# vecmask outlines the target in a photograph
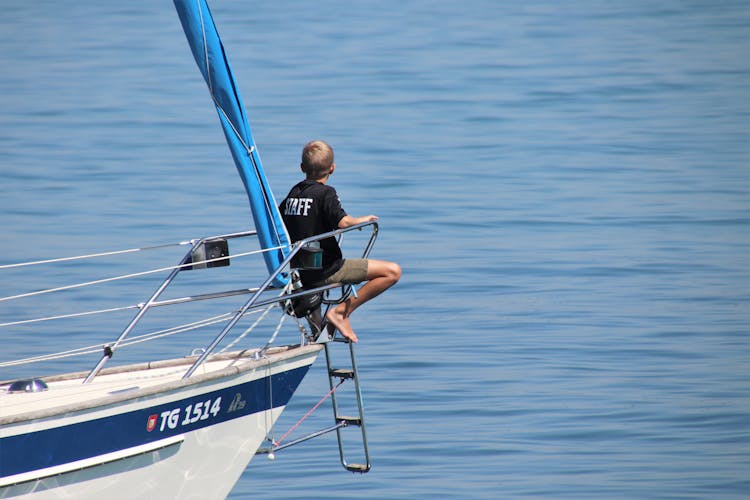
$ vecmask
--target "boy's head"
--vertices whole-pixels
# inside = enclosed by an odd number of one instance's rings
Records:
[[[302,170],[306,175],[308,179],[318,180],[322,179],[331,173],[334,166],[334,152],[330,145],[321,140],[314,140],[305,145],[302,152],[301,165]]]

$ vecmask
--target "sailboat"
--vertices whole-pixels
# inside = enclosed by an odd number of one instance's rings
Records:
[[[136,313],[123,329],[95,345],[0,363],[0,369],[25,365],[24,377],[0,381],[0,498],[46,499],[51,498],[225,498],[257,452],[271,454],[291,445],[334,430],[338,433],[342,465],[349,471],[367,472],[370,467],[353,345],[342,338],[328,336],[320,309],[345,299],[353,290],[339,284],[308,290],[299,288],[296,271],[320,265],[314,242],[351,231],[362,234],[362,257],[368,257],[377,235],[377,224],[372,222],[290,243],[265,175],[230,65],[205,0],[175,0],[175,6],[199,70],[205,79],[234,160],[248,195],[256,229],[196,238],[176,243],[186,251],[174,265],[0,297],[0,306],[144,276],[164,276],[142,302],[121,307],[28,318],[0,323],[3,328],[81,318],[131,309]],[[325,353],[334,412],[334,425],[284,445],[268,437],[274,425],[320,353]],[[200,332],[203,346],[181,356],[153,359],[147,349],[147,360],[115,365],[127,348],[152,340],[165,339],[186,332]],[[208,291],[210,273],[224,273],[242,259],[257,259],[258,281],[254,286]],[[113,258],[172,245],[167,244],[44,260],[0,265],[0,273],[32,267]],[[99,358],[85,370],[46,376],[28,376],[28,365],[77,355]],[[353,417],[339,416],[334,391],[342,382],[354,380],[359,415]],[[352,426],[360,429],[364,455],[360,464],[347,460],[342,446],[341,431]],[[252,348],[244,345],[250,333],[274,311],[281,318],[269,337]],[[351,368],[334,368],[329,351],[337,341],[349,346]],[[297,325],[299,343],[276,346],[275,341],[286,318]],[[195,305],[204,317],[194,319],[181,308]],[[238,253],[229,250],[241,244],[257,243],[257,248]],[[158,328],[151,328],[150,319],[159,312]],[[199,285],[200,291],[183,292],[186,286]],[[206,313],[214,303],[222,313]],[[202,336],[210,327],[214,335]],[[190,278],[200,272],[202,279]]]

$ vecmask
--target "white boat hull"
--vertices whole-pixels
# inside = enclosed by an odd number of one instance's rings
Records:
[[[4,394],[0,402],[0,498],[58,499],[63,498],[99,499],[166,498],[225,498],[269,432],[319,352],[321,347],[313,345],[294,349],[256,361],[241,357],[208,363],[204,372],[184,381],[178,378],[184,367],[167,366],[100,375],[87,391],[99,391],[95,401],[81,401],[80,377],[49,381],[49,392],[27,394]],[[44,405],[63,404],[56,409],[49,406],[35,409],[35,397]],[[6,409],[12,412],[16,408],[26,408],[32,411],[8,415]]]

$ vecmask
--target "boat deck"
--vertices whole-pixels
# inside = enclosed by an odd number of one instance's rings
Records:
[[[49,389],[38,392],[8,392],[11,381],[0,381],[0,425],[36,418],[58,415],[91,407],[109,404],[185,387],[261,368],[266,373],[276,363],[323,349],[319,343],[303,346],[286,346],[269,349],[261,355],[257,349],[215,355],[201,365],[191,377],[182,379],[187,370],[196,361],[196,356],[103,369],[90,383],[83,384],[88,372],[79,372],[43,378]]]

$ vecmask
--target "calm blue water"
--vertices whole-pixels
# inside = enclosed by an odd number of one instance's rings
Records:
[[[355,317],[374,468],[362,477],[340,469],[333,435],[279,453],[275,461],[255,458],[230,498],[750,498],[750,57],[750,5],[744,1],[581,2],[407,1],[346,5],[339,3],[214,1],[212,8],[246,103],[268,176],[278,198],[298,179],[299,149],[309,138],[325,138],[336,147],[338,169],[333,180],[350,214],[378,213],[382,230],[373,256],[401,262],[405,276],[396,288],[359,311]],[[203,84],[170,2],[9,1],[0,20],[0,208],[4,244],[0,264],[174,241],[248,227],[246,199]],[[91,343],[112,338],[38,329],[27,332],[2,330],[2,360]],[[277,428],[281,434],[327,391],[321,367],[304,384]],[[0,276],[0,296],[38,287],[37,282]],[[2,304],[0,322],[14,318],[20,306]],[[309,424],[330,422],[327,408]]]

